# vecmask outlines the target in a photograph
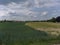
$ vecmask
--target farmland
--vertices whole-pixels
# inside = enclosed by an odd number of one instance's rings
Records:
[[[43,31],[50,32],[58,34],[60,34],[60,23],[47,22],[30,22],[25,24],[29,26],[32,28],[33,28],[37,30]]]
[[[51,45],[55,43],[59,43],[60,41],[60,29],[59,31],[60,27],[60,24],[58,23],[44,22],[4,22],[0,23],[0,44],[5,45]],[[52,34],[50,33],[53,32],[58,32],[54,34]],[[56,34],[57,34],[57,35],[56,36]]]

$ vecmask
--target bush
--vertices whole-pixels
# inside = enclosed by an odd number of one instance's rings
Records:
[[[60,22],[60,16],[58,16],[57,18],[56,16],[56,21],[59,22]]]

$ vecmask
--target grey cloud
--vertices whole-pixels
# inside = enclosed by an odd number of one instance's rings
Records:
[[[48,0],[0,0],[0,4],[8,4],[8,5],[4,5],[2,6],[0,5],[0,8],[3,8],[3,9],[0,9],[0,12],[1,12],[1,17],[0,17],[1,19],[9,19],[9,20],[43,20],[43,19],[48,19],[48,18],[51,18],[52,16],[55,16],[55,15],[53,15],[55,12],[53,12],[53,10],[60,10],[60,6],[58,6],[60,3],[59,4],[57,0],[49,0],[49,1]],[[56,12],[58,16],[60,14],[60,11]],[[47,11],[48,12],[48,14],[45,13],[44,11]],[[42,15],[44,13],[45,15]],[[21,2],[23,2],[22,4]],[[8,12],[8,14],[6,12]],[[43,13],[41,14],[41,13]],[[26,2],[25,1],[26,1]],[[35,1],[35,2],[34,2]],[[11,2],[12,2],[12,3]],[[15,2],[15,3],[14,2]],[[19,3],[18,2],[19,2]],[[36,3],[37,2],[37,3]],[[52,2],[52,3],[51,2]],[[9,3],[9,4],[8,3]],[[18,4],[17,3],[18,3]],[[58,3],[58,4],[57,3]],[[53,4],[53,5],[52,4]],[[57,4],[57,5],[56,5]],[[51,5],[52,5],[52,6]],[[41,7],[42,6],[42,7]],[[2,11],[1,10],[2,10]],[[7,10],[7,11],[6,11]]]
[[[0,0],[0,4],[7,4],[11,2],[19,3],[20,2],[24,2],[28,0]]]

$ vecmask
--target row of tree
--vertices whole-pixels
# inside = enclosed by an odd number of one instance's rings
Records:
[[[55,18],[54,17],[51,19],[46,21],[49,22],[60,22],[60,16],[59,16]]]
[[[51,18],[52,19],[47,20],[35,21],[30,21],[33,22],[60,22],[60,16],[56,17],[55,19],[55,17]]]
[[[10,20],[10,21],[5,19],[5,20],[0,21],[1,22],[60,22],[60,16],[59,16],[55,18],[53,17],[52,19],[46,20],[42,20],[38,21],[40,20],[32,21],[18,21]]]

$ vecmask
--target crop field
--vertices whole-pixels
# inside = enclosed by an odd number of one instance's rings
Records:
[[[59,44],[60,42],[60,23],[56,23],[46,22],[3,22],[1,23],[0,21],[0,45],[50,45]]]
[[[59,35],[60,33],[60,23],[56,23],[48,22],[30,22],[25,24],[29,26],[32,28],[33,28],[37,30],[44,31],[55,35]]]

